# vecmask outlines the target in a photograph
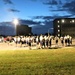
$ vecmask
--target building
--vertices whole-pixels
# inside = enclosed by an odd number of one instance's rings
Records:
[[[56,18],[53,22],[54,30],[54,35],[56,35],[60,37],[61,36],[69,35],[73,37],[75,37],[75,18],[58,18],[57,20]]]
[[[17,25],[16,31],[16,35],[30,35],[31,33],[31,27],[28,27],[28,25]]]
[[[14,23],[13,25],[11,22],[3,22],[1,23],[0,24],[0,35],[6,36],[10,36],[21,35],[28,35],[32,33],[31,31],[31,27],[27,26],[29,25],[22,24],[24,25],[21,24],[17,25],[15,29]]]

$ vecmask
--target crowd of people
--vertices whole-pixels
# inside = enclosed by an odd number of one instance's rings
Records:
[[[61,37],[49,35],[50,36],[44,35],[42,35],[38,36],[20,36],[10,37],[12,36],[2,37],[0,38],[0,42],[4,42],[9,44],[8,45],[13,42],[14,42],[17,47],[19,43],[21,48],[23,46],[28,46],[30,50],[32,47],[32,46],[36,46],[36,49],[39,49],[50,48],[54,45],[57,46],[61,45],[62,47],[66,46],[70,46],[72,43],[72,37],[68,35],[63,37],[61,35]],[[60,43],[60,44],[59,45],[59,43]]]

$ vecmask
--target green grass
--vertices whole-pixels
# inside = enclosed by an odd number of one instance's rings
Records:
[[[50,49],[44,50],[46,49],[42,50],[0,50],[0,75],[75,75],[75,48],[63,48],[61,49]]]

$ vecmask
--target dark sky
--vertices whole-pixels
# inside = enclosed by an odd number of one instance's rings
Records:
[[[56,18],[70,18],[70,17],[74,18],[75,16],[75,0],[0,0],[0,22],[12,21],[14,18],[17,18],[25,20],[26,24],[27,24],[32,27],[32,31],[35,33],[45,33],[49,30],[48,29],[53,27],[53,20]],[[50,31],[52,31],[51,29]]]

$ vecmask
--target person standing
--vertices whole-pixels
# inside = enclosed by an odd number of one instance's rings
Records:
[[[55,43],[57,47],[58,45],[58,39],[59,39],[56,35],[55,38]]]
[[[61,36],[60,38],[62,46],[64,46],[64,37]]]

